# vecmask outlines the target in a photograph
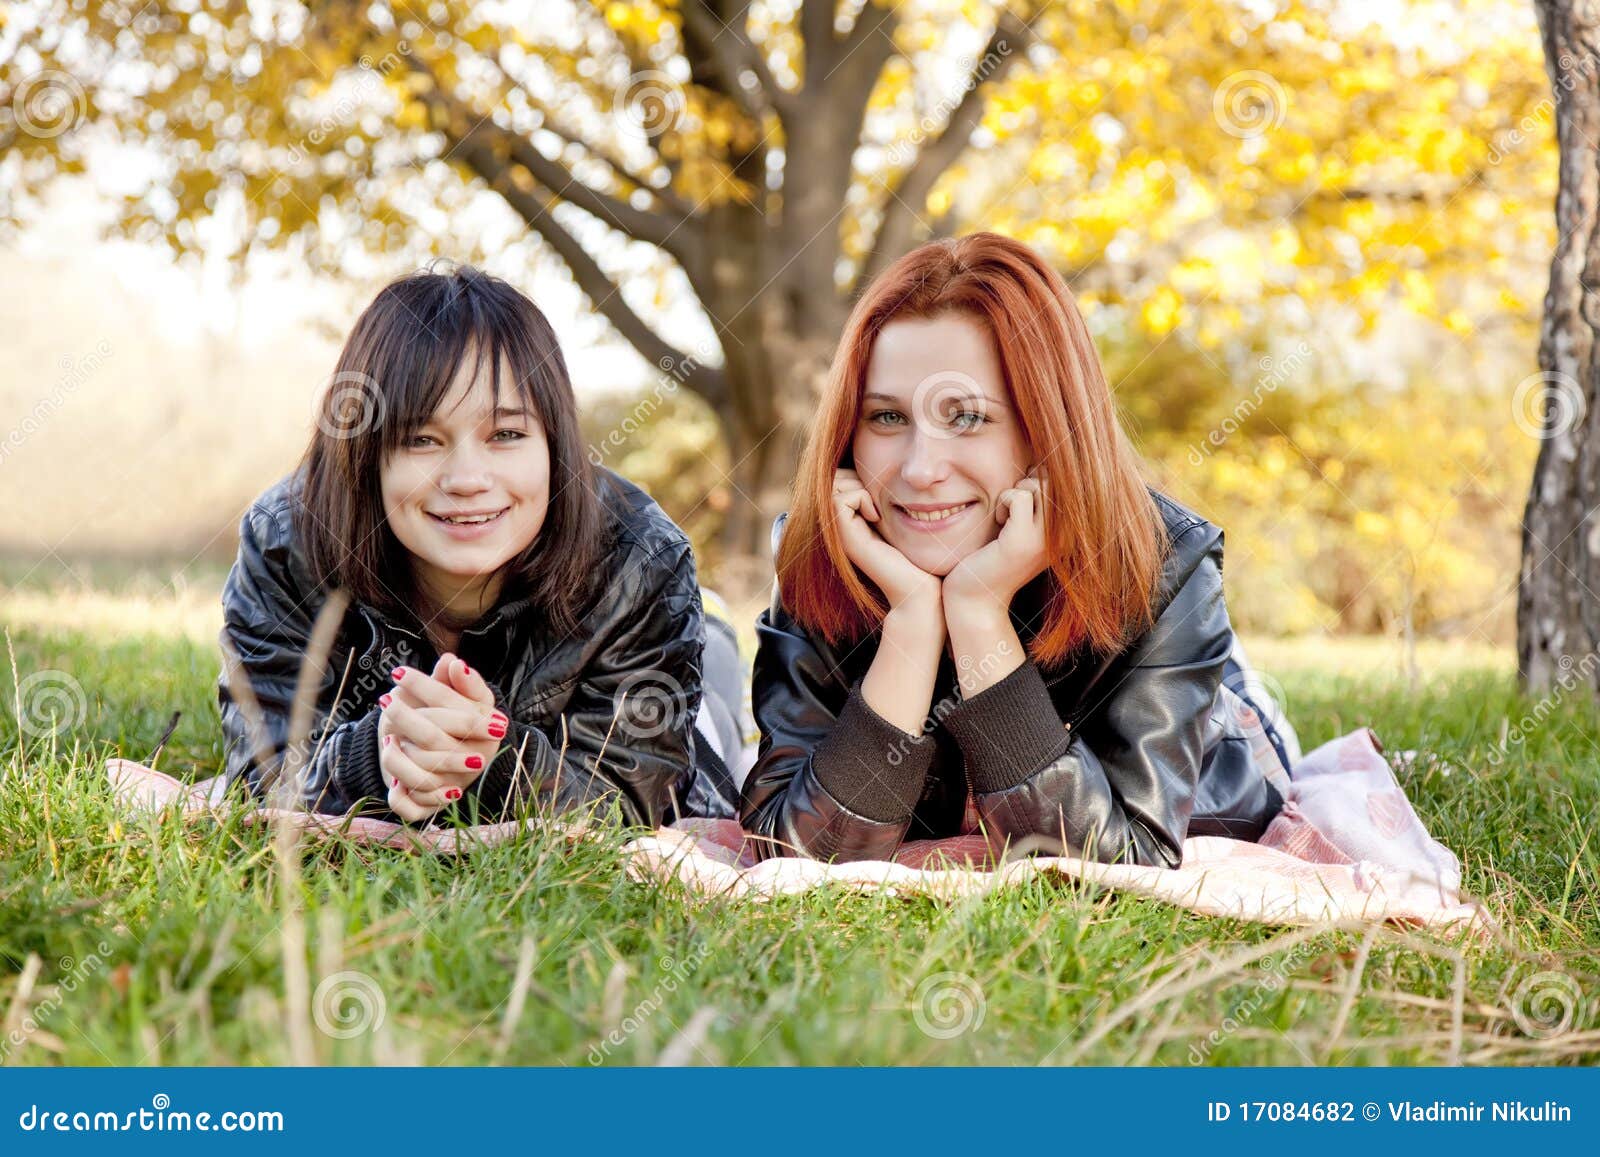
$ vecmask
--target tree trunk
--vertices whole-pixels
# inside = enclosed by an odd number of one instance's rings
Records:
[[[1600,318],[1600,170],[1600,54],[1600,18],[1590,6],[1567,0],[1537,0],[1536,6],[1554,91],[1560,172],[1556,209],[1558,236],[1541,330],[1538,375],[1522,383],[1512,404],[1520,415],[1531,415],[1542,439],[1524,517],[1517,620],[1519,680],[1527,694],[1545,695],[1558,683],[1564,691],[1580,682],[1594,689],[1600,662],[1600,533],[1600,446],[1592,427],[1600,378],[1595,339]]]

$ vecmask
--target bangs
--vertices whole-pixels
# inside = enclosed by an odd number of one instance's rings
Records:
[[[392,315],[407,332],[393,335],[396,340],[381,343],[376,369],[384,382],[390,413],[382,424],[381,453],[390,454],[431,420],[463,374],[488,375],[494,408],[524,409],[547,430],[552,427],[552,394],[571,390],[564,360],[548,323],[517,294],[494,293],[492,284],[452,278],[426,286],[425,299],[403,303],[409,308]]]

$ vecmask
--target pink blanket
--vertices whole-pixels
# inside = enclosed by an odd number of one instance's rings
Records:
[[[1370,728],[1361,728],[1316,748],[1295,765],[1284,808],[1257,844],[1205,835],[1186,839],[1179,869],[1107,864],[1061,856],[1031,856],[998,863],[982,837],[905,843],[892,862],[827,863],[788,857],[757,862],[736,822],[685,819],[624,846],[628,871],[638,879],[674,880],[695,894],[760,897],[806,890],[823,884],[952,898],[972,895],[1039,876],[1074,878],[1159,899],[1200,913],[1273,924],[1382,920],[1406,926],[1463,927],[1480,936],[1496,925],[1486,908],[1460,896],[1461,864],[1449,850],[1430,837],[1399,785]],[[260,807],[247,817],[252,822],[287,821],[318,838],[338,838],[408,850],[452,855],[514,837],[522,825],[512,822],[466,828],[413,828],[374,819],[332,817]],[[116,795],[131,811],[157,810],[177,803],[188,815],[203,816],[224,805],[220,779],[191,786],[130,761],[112,760],[107,768]]]

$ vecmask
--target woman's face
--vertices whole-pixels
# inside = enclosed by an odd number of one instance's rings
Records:
[[[474,358],[467,360],[433,417],[389,456],[381,468],[381,494],[388,526],[411,555],[422,589],[443,598],[477,587],[524,551],[538,535],[546,516],[550,490],[550,459],[546,434],[537,416],[509,386],[510,370],[502,363],[500,409],[496,413],[488,367]]]
[[[879,333],[870,356],[862,406],[853,439],[854,469],[882,515],[876,527],[885,539],[922,570],[941,577],[998,536],[997,503],[1000,494],[1025,477],[1033,459],[987,327],[968,314],[952,313],[933,318],[907,318],[890,321]]]

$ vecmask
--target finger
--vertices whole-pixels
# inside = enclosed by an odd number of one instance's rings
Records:
[[[397,686],[404,691],[415,706],[430,707],[468,707],[471,703],[449,685],[431,677],[428,673],[412,667],[400,666],[390,673]]]
[[[480,674],[458,657],[452,656],[448,669],[450,684],[458,693],[475,702],[493,707],[494,703],[494,693]]]
[[[1012,513],[1020,522],[1024,526],[1031,526],[1034,521],[1035,505],[1035,495],[1033,491],[1020,488],[1013,490]]]
[[[482,773],[491,755],[457,744],[447,748],[419,747],[407,741],[403,743],[403,753],[422,771],[437,776],[449,786],[464,787]]]
[[[409,797],[414,803],[434,813],[460,799],[462,795],[460,788],[453,788],[432,792],[409,792]]]
[[[508,719],[503,711],[486,712],[481,707],[471,710],[448,708],[425,708],[413,709],[415,716],[430,723],[454,741],[471,744],[498,743],[506,734]]]
[[[1018,492],[1015,488],[1008,488],[1000,492],[997,500],[996,509],[996,522],[1002,526],[1006,525],[1012,512],[1012,506],[1016,499]]]
[[[877,523],[881,521],[881,513],[875,500],[869,492],[863,489],[862,493],[864,500],[863,516],[872,523]]]
[[[836,468],[834,476],[834,485],[836,489],[842,486],[860,486],[860,480],[856,471],[849,468]]]
[[[402,742],[391,737],[387,737],[380,750],[380,766],[387,771],[410,792],[438,790],[455,786],[446,779],[426,771],[417,764]]]
[[[432,817],[438,809],[419,805],[400,785],[390,789],[387,803],[390,809],[403,820],[413,822],[423,821]]]
[[[417,747],[445,751],[457,746],[460,741],[455,735],[439,725],[439,715],[449,709],[439,708],[414,708],[407,704],[396,701],[384,710],[389,722],[389,733],[405,739]]]

